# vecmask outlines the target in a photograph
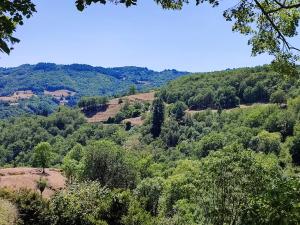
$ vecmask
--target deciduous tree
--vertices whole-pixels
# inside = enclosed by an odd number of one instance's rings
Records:
[[[42,167],[42,173],[45,173],[45,168],[49,166],[51,158],[51,147],[49,143],[47,142],[41,142],[35,147],[33,155],[33,160],[35,165]]]

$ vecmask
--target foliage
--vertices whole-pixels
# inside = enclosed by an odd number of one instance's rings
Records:
[[[65,138],[75,132],[85,121],[82,114],[78,111],[64,108],[59,108],[57,112],[48,117],[36,116],[38,117],[22,117],[0,122],[0,153],[1,163],[9,163],[13,161],[22,164],[30,165],[33,164],[32,157],[34,147],[38,145],[41,142],[50,142],[53,148],[53,156],[62,155],[66,154],[66,151],[70,150],[73,146],[73,144],[66,149],[62,146],[56,146],[61,138]],[[53,163],[58,160],[54,157]],[[71,143],[70,139],[68,143]]]
[[[96,111],[101,109],[107,105],[108,101],[107,97],[84,97],[79,100],[78,105],[81,108],[83,108],[83,110],[88,112],[89,111]]]
[[[60,193],[53,198],[50,204],[50,206],[53,210],[56,221],[53,225],[65,224],[66,225],[91,225],[95,224],[108,225],[114,225],[147,224],[153,224],[145,211],[137,205],[137,203],[133,198],[129,191],[113,190],[103,187],[98,182],[87,182],[70,186],[65,193]]]
[[[82,171],[82,165],[80,162],[83,157],[83,148],[80,144],[76,144],[67,154],[64,158],[62,167],[65,175],[70,183],[71,183],[76,179],[78,178]]]
[[[10,202],[6,200],[2,199],[0,199],[0,224],[3,225],[12,225],[16,224],[18,217],[18,213],[16,207]]]
[[[40,142],[34,149],[33,155],[33,159],[34,165],[36,165],[42,167],[42,173],[45,173],[45,168],[49,166],[51,158],[51,147],[49,143],[47,142]]]
[[[85,153],[83,164],[83,179],[91,180],[100,182],[104,186],[112,187],[117,188],[133,188],[136,184],[136,173],[132,159],[119,146],[114,143],[110,141],[103,140],[101,141],[95,142],[87,146]]]
[[[77,64],[65,65],[59,65],[51,63],[39,63],[35,65],[24,64],[18,67],[8,68],[0,68],[0,96],[8,96],[19,90],[31,90],[40,96],[44,95],[44,91],[67,90],[76,92],[76,94],[67,98],[67,100],[77,102],[81,97],[104,96],[111,96],[117,94],[127,94],[128,88],[133,85],[136,87],[136,91],[144,91],[161,86],[169,81],[188,73],[174,70],[166,70],[159,72],[139,67],[121,67],[111,68],[95,67],[88,65]]]
[[[16,106],[16,104],[12,104],[5,102],[1,102],[0,100],[0,119],[4,119],[13,117],[17,117],[29,115],[33,114],[34,115],[38,115],[47,116],[54,112],[58,107],[57,103],[52,99],[51,98],[42,96],[37,96],[39,97],[33,97],[29,99],[20,100]]]
[[[20,189],[22,190],[12,192],[7,189],[0,189],[0,195],[1,197],[10,201],[15,204],[18,210],[19,219],[18,223],[24,225],[42,225],[40,224],[48,225],[52,225],[53,218],[51,214],[48,201],[42,198],[40,194],[31,191],[26,189]]]
[[[176,120],[180,120],[184,117],[185,113],[185,111],[187,108],[186,104],[183,102],[179,101],[177,102],[173,105],[171,107],[169,110],[171,116],[173,116]]]
[[[160,98],[153,100],[153,111],[151,129],[151,133],[154,138],[155,138],[159,136],[161,131],[161,127],[164,121],[165,112],[165,108],[164,103],[161,98]]]
[[[274,92],[273,92],[270,97],[270,102],[275,103],[281,104],[286,103],[287,99],[285,92],[282,90],[278,90]]]
[[[23,25],[24,22],[23,22],[25,18],[30,18],[35,11],[36,13],[35,5],[29,0],[13,1],[5,0],[0,2],[0,25],[1,29],[0,36],[0,52],[5,52],[3,53],[9,54],[10,52],[13,48],[8,45],[13,44],[14,44],[19,42],[20,40],[14,37],[13,34],[15,31],[17,26],[19,25]]]
[[[215,109],[224,109],[237,107],[240,104],[245,104],[263,102],[285,103],[287,96],[294,96],[295,91],[299,89],[298,83],[293,79],[286,79],[274,72],[269,67],[265,66],[263,67],[247,68],[243,68],[224,71],[207,73],[194,74],[190,76],[185,76],[170,82],[160,91],[160,95],[166,103],[175,103],[178,101],[182,101],[192,110],[212,108]]]
[[[136,89],[135,85],[133,85],[129,87],[128,95],[132,95],[136,94]]]
[[[251,141],[250,142],[250,148],[251,148],[256,151],[262,151],[268,154],[269,153],[274,153],[278,155],[280,151],[280,146],[281,136],[277,133],[270,133],[266,131],[261,131],[257,136],[253,137]]]
[[[284,179],[278,166],[275,157],[270,157],[263,155],[257,155],[252,152],[243,150],[238,146],[232,146],[220,151],[212,154],[204,160],[200,170],[199,193],[197,199],[201,207],[204,218],[201,218],[204,224],[230,224],[234,223],[239,224],[251,224],[258,218],[263,221],[265,219],[262,214],[252,215],[249,217],[250,212],[260,203],[260,199],[266,194],[276,189],[277,178]],[[276,212],[283,216],[284,212],[278,211]],[[259,210],[263,211],[266,209],[262,206]]]
[[[146,112],[147,111],[148,111],[150,105],[146,102],[147,103],[137,101],[132,104],[127,100],[125,100],[124,104],[120,110],[112,120],[116,123],[120,123],[123,120],[127,118],[133,118],[141,116],[141,114]]]
[[[36,181],[36,185],[38,190],[39,190],[41,194],[41,196],[47,186],[47,180],[41,177],[40,176],[39,180]]]
[[[145,114],[145,124],[126,129],[122,124],[91,124],[86,122],[79,110],[60,107],[52,114],[47,117],[35,116],[16,118],[0,122],[0,152],[1,166],[28,165],[32,163],[34,147],[43,142],[51,143],[53,159],[50,166],[62,168],[68,180],[66,189],[47,200],[41,198],[39,194],[0,191],[0,198],[7,199],[16,205],[22,216],[23,224],[39,224],[52,225],[69,224],[100,225],[167,224],[175,225],[190,224],[194,225],[201,224],[300,224],[299,208],[300,196],[299,168],[300,162],[300,99],[297,95],[297,85],[288,80],[283,81],[276,74],[256,72],[259,68],[255,68],[253,73],[236,76],[236,71],[223,72],[216,75],[192,75],[188,78],[181,78],[167,86],[174,88],[174,96],[164,87],[154,102],[149,114]],[[237,95],[244,101],[255,101],[283,89],[287,95],[296,98],[288,98],[286,107],[266,102],[237,108],[213,110],[206,109],[195,112],[185,111],[185,104],[194,96],[182,97],[188,87],[182,80],[188,81],[190,92],[204,96],[206,90],[210,91],[207,98],[198,97],[205,101],[197,104],[202,107],[212,107],[206,100],[211,98],[228,99],[222,103],[232,104]],[[141,109],[140,105],[134,106],[123,101],[124,107],[121,112],[131,114],[133,108]],[[159,125],[159,135],[153,137],[153,125]],[[168,105],[161,98],[174,98],[172,104]],[[166,104],[168,113],[163,113]],[[209,81],[205,87],[203,81]],[[264,87],[270,87],[270,92]],[[224,84],[218,82],[223,79]],[[243,90],[248,90],[246,95]]]

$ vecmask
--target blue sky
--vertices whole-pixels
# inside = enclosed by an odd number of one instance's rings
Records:
[[[271,57],[264,55],[257,57],[251,57],[250,48],[247,44],[247,38],[231,31],[231,23],[225,21],[222,15],[222,10],[227,5],[216,8],[212,8],[207,5],[197,6],[191,4],[180,11],[167,11],[160,8],[151,0],[139,0],[139,6],[126,9],[124,6],[106,5],[95,5],[88,8],[83,12],[76,11],[74,0],[35,0],[38,12],[33,17],[26,21],[24,26],[18,28],[16,36],[21,39],[21,43],[16,45],[10,56],[2,55],[0,59],[0,67],[16,66],[27,63],[33,64],[39,62],[51,62],[62,64],[81,63],[107,67],[122,66],[142,66],[157,70],[162,70],[168,68],[196,72],[219,70],[229,68],[259,65],[271,62]],[[296,44],[300,47],[300,42],[298,39]]]

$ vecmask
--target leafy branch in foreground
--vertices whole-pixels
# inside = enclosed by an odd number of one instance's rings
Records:
[[[0,52],[5,52],[3,53],[9,54],[12,49],[14,49],[10,46],[12,45],[19,42],[20,40],[14,37],[13,34],[15,32],[17,25],[23,25],[24,21],[24,18],[30,18],[35,11],[36,13],[35,5],[29,0],[1,0],[0,3]]]

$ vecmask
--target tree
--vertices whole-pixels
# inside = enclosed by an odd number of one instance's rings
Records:
[[[151,133],[154,138],[156,138],[159,136],[161,132],[161,128],[164,121],[164,118],[165,108],[163,100],[160,98],[158,98],[153,101],[153,107],[152,122]]]
[[[51,224],[62,225],[104,225],[113,224],[120,225],[122,217],[126,214],[131,197],[129,191],[125,190],[112,190],[106,187],[103,187],[99,182],[84,182],[72,185],[64,191],[59,193],[52,198],[50,206],[53,213],[53,218],[55,218],[55,222]]]
[[[34,148],[33,159],[35,165],[42,167],[42,172],[44,175],[45,171],[45,168],[49,166],[51,158],[51,147],[49,143],[47,142],[41,142]]]
[[[188,104],[191,109],[202,109],[211,108],[213,107],[215,98],[214,93],[212,89],[203,89],[203,91],[202,91],[194,97],[189,100]]]
[[[133,188],[136,183],[136,171],[133,163],[128,155],[126,155],[125,151],[113,142],[106,140],[95,142],[86,147],[85,155],[83,161],[83,168],[82,179],[87,180],[97,181],[104,185],[109,187],[120,188]]]
[[[79,100],[78,105],[79,107],[84,109],[84,111],[88,111],[87,112],[96,110],[100,109],[100,110],[106,107],[108,101],[107,97],[96,96],[94,97],[83,97]]]
[[[10,45],[14,44],[19,42],[19,39],[15,38],[13,35],[16,29],[17,25],[23,25],[24,18],[30,18],[35,11],[36,13],[35,6],[31,1],[32,0],[12,0],[14,1],[8,0],[1,0],[0,5],[0,51],[9,54],[12,49],[13,49]]]
[[[135,192],[138,198],[143,202],[144,202],[145,208],[148,212],[150,212],[152,216],[156,216],[158,215],[158,211],[159,199],[161,197],[163,189],[164,181],[164,179],[160,177],[155,177],[153,178],[149,178],[143,179],[136,189]]]
[[[227,87],[223,87],[219,89],[218,88],[216,99],[216,105],[220,107],[222,108],[220,109],[228,108],[232,108],[238,106],[240,102],[239,103],[239,98],[237,97],[235,93],[235,89],[234,88],[230,86],[225,86]]]
[[[128,131],[132,128],[132,126],[131,121],[126,121],[125,124],[125,130]]]
[[[300,165],[300,124],[298,123],[297,123],[294,128],[294,135],[287,144],[291,154],[293,163],[298,166]]]
[[[270,97],[270,102],[280,104],[286,103],[287,102],[287,98],[286,93],[282,90],[278,90],[274,92],[273,92]]]
[[[237,145],[227,146],[223,151],[214,152],[202,160],[199,177],[196,197],[199,205],[199,209],[204,213],[203,224],[297,224],[297,222],[293,223],[284,223],[283,220],[295,220],[291,216],[290,211],[296,213],[297,210],[294,203],[290,203],[288,199],[292,196],[296,194],[299,189],[299,184],[296,190],[292,185],[289,188],[287,180],[278,166],[278,162],[275,156],[260,154],[245,150]],[[281,185],[285,183],[284,191],[281,190]]]
[[[41,196],[47,186],[47,180],[43,178],[40,177],[39,180],[36,181],[36,186],[39,191],[40,191],[41,194]]]
[[[131,95],[132,95],[136,94],[136,86],[135,85],[131,85],[129,89],[129,90],[128,94]]]
[[[196,150],[195,151],[198,157],[200,158],[205,157],[212,151],[214,151],[219,150],[223,148],[225,144],[225,139],[224,134],[220,133],[212,132],[211,133],[203,137],[199,142]]]
[[[278,133],[270,133],[264,130],[261,132],[256,136],[251,139],[250,144],[250,148],[251,148],[256,151],[261,152],[263,152],[267,154],[270,153],[274,153],[278,155],[280,151],[281,147],[280,145],[281,135]]]
[[[270,132],[280,132],[283,137],[284,138],[285,138],[290,135],[293,135],[293,128],[295,124],[296,121],[295,114],[294,115],[291,111],[281,110],[282,111],[276,110],[275,112],[270,115],[269,115],[264,124],[267,131],[268,130]]]
[[[181,132],[180,127],[177,121],[173,119],[169,119],[171,120],[167,120],[162,128],[160,136],[160,139],[163,140],[167,147],[175,147],[178,143],[180,138]]]
[[[70,150],[64,158],[62,167],[65,174],[69,182],[72,183],[74,179],[78,177],[81,171],[81,166],[80,160],[82,159],[83,155],[83,149],[81,145],[79,144],[77,144]]]
[[[185,114],[185,109],[186,111],[187,107],[185,103],[181,101],[177,101],[170,109],[170,113],[175,119],[179,121],[179,120],[183,120],[181,119],[183,118]]]

